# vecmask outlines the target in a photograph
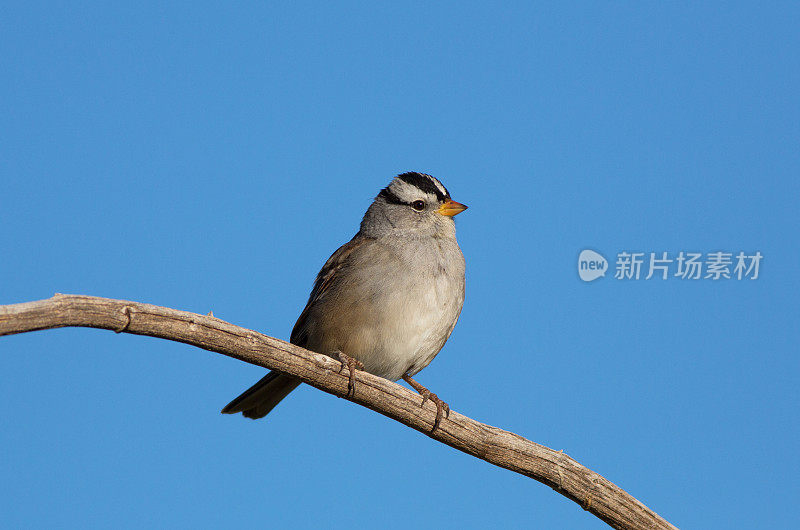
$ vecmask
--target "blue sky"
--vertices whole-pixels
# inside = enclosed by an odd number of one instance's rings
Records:
[[[455,332],[437,359],[417,377],[460,412],[565,452],[625,489],[672,522],[686,528],[785,528],[797,525],[798,471],[798,201],[800,194],[800,9],[794,3],[617,3],[428,3],[137,4],[13,2],[0,16],[0,242],[0,304],[28,301],[66,292],[127,299],[204,313],[287,340],[323,260],[352,236],[373,196],[397,173],[415,169],[437,175],[469,210],[458,217],[458,236],[467,261],[467,300]],[[220,415],[218,409],[265,373],[263,369],[177,343],[88,329],[64,329],[0,338],[0,527],[229,527],[265,524],[311,528],[320,526],[604,528],[603,523],[545,486],[452,450],[377,414],[304,386],[261,422]],[[587,247],[603,254],[613,269],[619,252],[762,253],[758,280],[616,280],[611,273],[588,284],[577,276],[577,255]]]

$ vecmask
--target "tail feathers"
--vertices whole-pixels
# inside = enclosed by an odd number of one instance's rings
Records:
[[[241,412],[246,418],[257,419],[265,416],[283,399],[300,384],[299,380],[276,371],[272,371],[222,409],[221,414],[233,414]]]

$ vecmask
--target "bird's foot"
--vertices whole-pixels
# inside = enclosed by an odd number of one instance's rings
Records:
[[[439,427],[442,417],[446,417],[449,418],[450,408],[448,404],[440,399],[435,393],[433,393],[425,387],[417,382],[409,375],[406,374],[401,377],[405,381],[421,395],[423,399],[422,398],[421,408],[428,399],[437,406],[437,411],[436,416],[431,433],[435,431]]]
[[[364,365],[358,360],[345,354],[339,350],[333,352],[333,356],[341,362],[341,366],[339,373],[343,372],[346,367],[349,371],[348,388],[347,397],[355,397],[355,373],[356,369],[364,370]]]

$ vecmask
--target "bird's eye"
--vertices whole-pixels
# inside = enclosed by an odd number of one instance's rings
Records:
[[[411,203],[412,208],[418,211],[421,211],[425,208],[425,204],[423,200],[417,200]]]

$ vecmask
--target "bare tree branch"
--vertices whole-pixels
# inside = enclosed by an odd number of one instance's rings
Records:
[[[288,373],[321,390],[345,398],[348,387],[347,374],[339,374],[340,362],[280,340],[207,316],[141,303],[85,296],[56,294],[52,299],[0,306],[0,336],[59,327],[90,327],[162,338],[182,342],[257,365]],[[395,383],[358,370],[355,396],[348,399],[400,422],[454,448],[496,465],[532,478],[554,489],[615,528],[634,529],[665,529],[674,527],[625,491],[598,474],[584,467],[567,455],[530,441],[516,434],[475,421],[454,411],[431,433],[436,413],[435,405],[429,402],[420,408],[421,396]]]

